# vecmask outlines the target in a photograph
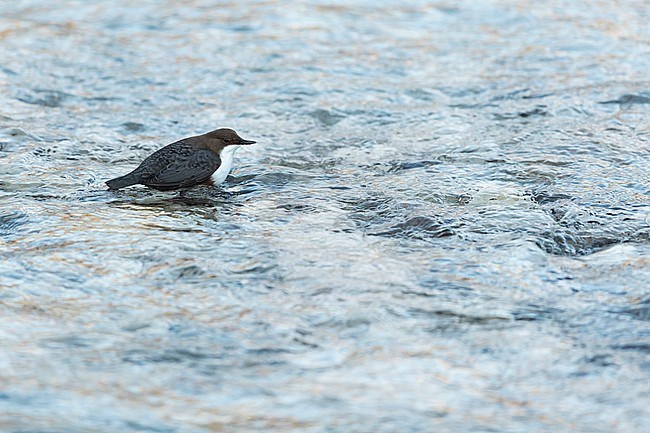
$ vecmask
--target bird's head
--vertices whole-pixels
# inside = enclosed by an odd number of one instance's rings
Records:
[[[223,147],[237,145],[249,145],[254,144],[257,142],[249,140],[246,140],[240,137],[234,130],[227,128],[221,128],[210,132],[204,135],[209,139],[214,140],[219,140]]]

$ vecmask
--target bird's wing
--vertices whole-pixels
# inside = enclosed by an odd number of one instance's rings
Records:
[[[173,189],[192,186],[205,181],[218,169],[221,164],[220,157],[215,153],[206,149],[183,149],[178,153],[178,148],[173,157],[166,160],[166,165],[157,172],[146,179],[142,183],[148,186],[159,189]]]

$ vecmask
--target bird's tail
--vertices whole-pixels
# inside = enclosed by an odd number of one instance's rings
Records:
[[[112,190],[116,190],[122,188],[133,185],[138,183],[137,177],[130,173],[130,174],[106,181],[106,185]]]

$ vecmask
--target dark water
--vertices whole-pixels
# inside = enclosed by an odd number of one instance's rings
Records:
[[[57,1],[1,2],[0,28],[0,432],[644,432],[650,423],[650,8],[646,1],[548,1],[374,2]],[[172,141],[219,127],[231,127],[259,144],[238,152],[233,177],[221,188],[201,187],[182,195],[134,188],[116,193],[105,192],[104,180],[129,171],[152,151]]]

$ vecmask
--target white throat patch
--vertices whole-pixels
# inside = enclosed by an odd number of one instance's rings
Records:
[[[217,170],[212,174],[211,178],[215,185],[223,183],[230,172],[232,168],[233,162],[233,157],[235,152],[239,149],[240,145],[230,145],[232,146],[227,146],[222,150],[220,154],[221,164]]]

